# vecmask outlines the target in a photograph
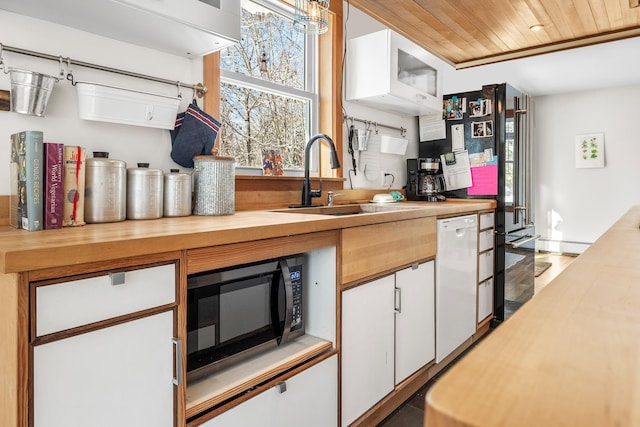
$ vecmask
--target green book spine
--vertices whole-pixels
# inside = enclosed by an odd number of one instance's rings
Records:
[[[43,131],[24,131],[11,135],[12,146],[11,150],[12,196],[11,204],[10,223],[15,227],[32,231],[43,230],[43,170],[44,166],[43,149]]]

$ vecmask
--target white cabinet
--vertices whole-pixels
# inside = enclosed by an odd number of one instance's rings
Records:
[[[478,280],[483,281],[489,277],[493,276],[494,262],[494,254],[493,250],[489,250],[478,255]]]
[[[341,368],[342,426],[347,426],[394,389],[394,289],[395,283],[394,276],[391,275],[342,292],[342,363]]]
[[[174,422],[173,349],[173,312],[166,312],[37,346],[33,349],[33,393],[34,427],[101,427],[145,425],[157,427],[172,427]]]
[[[493,279],[489,278],[478,285],[478,313],[477,320],[479,324],[481,322],[493,313]]]
[[[438,59],[424,49],[393,31],[387,29],[348,40],[346,59],[347,66],[346,77],[346,100],[407,115],[419,115],[442,110],[442,82],[441,75],[437,67],[433,65]]]
[[[36,326],[37,336],[60,331],[171,303],[175,301],[175,266],[171,264],[98,276],[45,286],[36,286]]]
[[[392,391],[401,382],[435,358],[435,347],[434,262],[430,261],[397,272],[393,274],[342,292],[342,425],[347,426]]]
[[[396,272],[396,287],[395,350],[395,384],[398,384],[435,358],[435,301],[434,262],[432,261]]]
[[[24,0],[18,1],[0,0],[0,8],[20,14],[52,22],[118,40],[185,57],[201,56],[233,44],[240,39],[240,21],[241,3],[236,0],[191,0],[169,1],[145,0],[57,0],[53,2],[46,0]]]
[[[31,283],[35,300],[32,306],[31,321],[35,323],[36,336],[32,344],[33,360],[33,393],[32,398],[34,427],[127,426],[132,425],[175,426],[174,406],[175,398],[174,371],[181,370],[173,350],[182,344],[174,339],[176,288],[176,265],[172,263],[164,265],[107,274],[58,283]]]
[[[493,312],[494,264],[494,242],[495,238],[494,225],[495,216],[493,212],[481,212],[479,216],[478,249],[478,282],[477,305],[477,325],[484,324],[489,321]]]
[[[273,427],[325,427],[336,426],[338,421],[337,382],[337,354],[319,363],[284,381],[284,386],[276,386],[265,391],[237,406],[206,422],[200,426],[204,427],[252,426]]]

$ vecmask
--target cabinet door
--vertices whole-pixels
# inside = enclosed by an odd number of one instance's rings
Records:
[[[33,379],[34,427],[87,427],[140,426],[169,427],[174,425],[173,344],[173,312],[169,311],[129,322],[37,346],[33,350]]]
[[[204,423],[202,427],[256,426],[269,427],[298,427],[302,425],[306,427],[325,427],[336,426],[338,421],[337,402],[337,354],[284,381],[286,390],[276,386],[254,397],[224,413]]]
[[[342,425],[346,426],[356,419],[377,402],[394,389],[394,274],[342,292],[342,362],[341,369],[342,387],[341,391],[342,401]]]
[[[419,265],[417,269],[409,268],[396,272],[396,293],[395,362],[395,384],[399,383],[435,358],[435,299],[434,262],[430,261]]]

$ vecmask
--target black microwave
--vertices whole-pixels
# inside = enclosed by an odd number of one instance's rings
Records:
[[[283,344],[289,340],[304,334],[303,293],[304,254],[190,275],[187,281],[187,379],[193,379],[206,375],[233,362]]]

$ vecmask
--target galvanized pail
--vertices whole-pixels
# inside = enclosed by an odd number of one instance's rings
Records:
[[[229,215],[235,213],[235,159],[231,157],[209,156],[196,156],[193,158],[194,164],[194,196],[195,200],[194,215]]]

